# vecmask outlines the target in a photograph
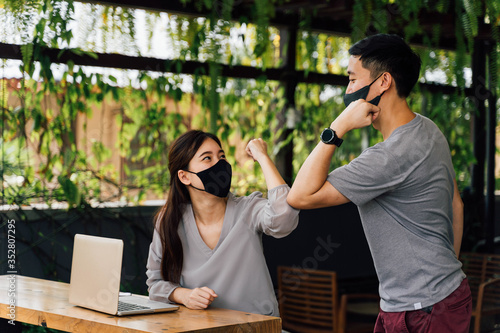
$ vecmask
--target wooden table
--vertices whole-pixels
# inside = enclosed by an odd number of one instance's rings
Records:
[[[15,321],[71,332],[97,332],[101,333],[114,332],[239,332],[260,332],[264,333],[281,332],[281,318],[254,314],[231,310],[213,308],[206,310],[191,310],[182,306],[176,312],[119,317],[101,313],[72,305],[68,303],[69,284],[15,275],[0,275],[0,317],[11,320],[9,305],[12,299],[12,292],[9,297],[9,287],[15,286],[14,298],[16,302],[15,313]]]

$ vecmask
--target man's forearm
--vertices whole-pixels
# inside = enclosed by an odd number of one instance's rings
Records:
[[[459,257],[463,234],[463,209],[464,205],[459,193],[456,181],[454,181],[454,194],[452,206],[453,206],[453,221],[454,245],[454,249],[457,257]]]
[[[312,195],[321,189],[325,182],[327,177],[332,157],[336,147],[335,145],[328,145],[320,142],[308,157],[300,169],[294,182],[288,197],[289,204],[293,206],[297,204],[306,197]]]
[[[337,147],[333,144],[327,144],[320,142],[306,160],[299,171],[287,199],[288,203],[293,207],[301,209],[317,208],[345,203],[350,201],[326,182],[332,157]],[[331,124],[330,128],[334,130],[338,138],[341,138],[352,129],[361,128],[370,125],[377,116],[380,110],[378,107],[363,100],[357,100],[349,105]]]
[[[463,234],[463,227],[456,227],[454,223],[453,229],[454,231],[454,249],[458,259],[459,256],[461,247],[461,246]]]

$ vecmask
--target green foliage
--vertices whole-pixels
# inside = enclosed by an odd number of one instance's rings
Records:
[[[93,5],[81,5],[82,21],[78,37],[71,28],[70,21],[76,14],[74,1],[24,1],[2,0],[3,9],[16,17],[16,25],[21,37],[23,63],[20,68],[24,76],[15,92],[18,103],[16,107],[7,104],[7,97],[2,93],[4,125],[2,148],[2,173],[9,181],[3,190],[2,202],[22,204],[64,201],[74,208],[110,200],[139,202],[150,196],[163,197],[169,186],[167,154],[170,143],[187,129],[198,128],[213,132],[221,138],[235,171],[234,191],[241,195],[266,188],[259,167],[240,153],[245,142],[254,137],[261,137],[267,140],[272,157],[293,140],[295,172],[318,141],[317,134],[343,110],[342,97],[345,87],[298,84],[295,94],[295,110],[290,110],[279,82],[266,81],[265,77],[248,80],[227,79],[221,76],[221,64],[255,66],[263,69],[278,66],[282,59],[279,29],[269,26],[277,1],[256,0],[252,5],[252,10],[238,22],[231,21],[232,9],[238,1],[184,0],[207,13],[207,17],[185,17],[147,12],[144,20],[149,32],[146,52],[154,47],[155,27],[166,21],[163,31],[171,42],[170,74],[140,72],[125,85],[122,80],[129,72],[108,73],[92,72],[70,63],[64,65],[62,77],[55,77],[54,65],[42,52],[44,47],[58,48],[74,54],[96,56],[94,52],[118,52],[139,56],[135,12],[130,9]],[[316,13],[302,10],[297,42],[297,70],[345,75],[348,46],[370,32],[386,32],[390,23],[403,24],[406,40],[422,32],[418,13],[425,8],[446,14],[453,5],[457,15],[456,35],[457,52],[435,49],[441,31],[437,23],[431,33],[423,38],[427,47],[417,49],[423,60],[422,81],[427,81],[425,73],[444,72],[446,84],[465,88],[465,71],[470,61],[473,39],[478,33],[478,16],[486,15],[493,24],[492,37],[499,41],[498,21],[500,16],[498,1],[487,0],[484,9],[472,0],[409,1],[354,0],[351,39],[310,31]],[[449,141],[460,188],[467,186],[470,180],[469,167],[473,160],[469,124],[474,107],[460,90],[457,94],[446,96],[417,90],[409,99],[412,109],[429,117],[437,123]],[[332,168],[348,163],[366,147],[380,141],[380,134],[371,128],[352,132],[334,158]],[[102,136],[92,136],[91,132],[103,130],[88,127],[91,120],[101,115],[112,104],[117,131],[114,146],[105,146]],[[183,62],[190,60],[208,62],[208,73],[201,67],[193,76],[179,75]],[[490,79],[498,92],[498,47],[491,50],[489,65],[494,75]],[[299,116],[291,126],[285,120],[295,111]],[[288,125],[293,127],[293,135],[282,137]],[[237,46],[226,43],[228,39],[238,40]],[[116,168],[116,160],[120,160],[121,169]],[[2,80],[3,92],[8,83]],[[193,91],[186,89],[186,80]]]
[[[353,15],[351,26],[351,37],[354,43],[355,42],[365,37],[365,33],[371,20],[371,15],[373,6],[373,2],[370,0],[355,0],[353,6],[353,13],[356,13],[356,15]]]

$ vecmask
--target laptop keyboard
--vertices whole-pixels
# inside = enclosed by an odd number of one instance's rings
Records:
[[[121,312],[126,311],[137,310],[150,309],[150,307],[138,305],[136,304],[128,303],[121,301],[119,301],[118,304],[118,311]]]

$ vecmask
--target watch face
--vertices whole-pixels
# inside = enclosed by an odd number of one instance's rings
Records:
[[[322,133],[322,140],[325,142],[329,142],[333,139],[334,135],[334,134],[333,130],[329,129],[325,129]]]

